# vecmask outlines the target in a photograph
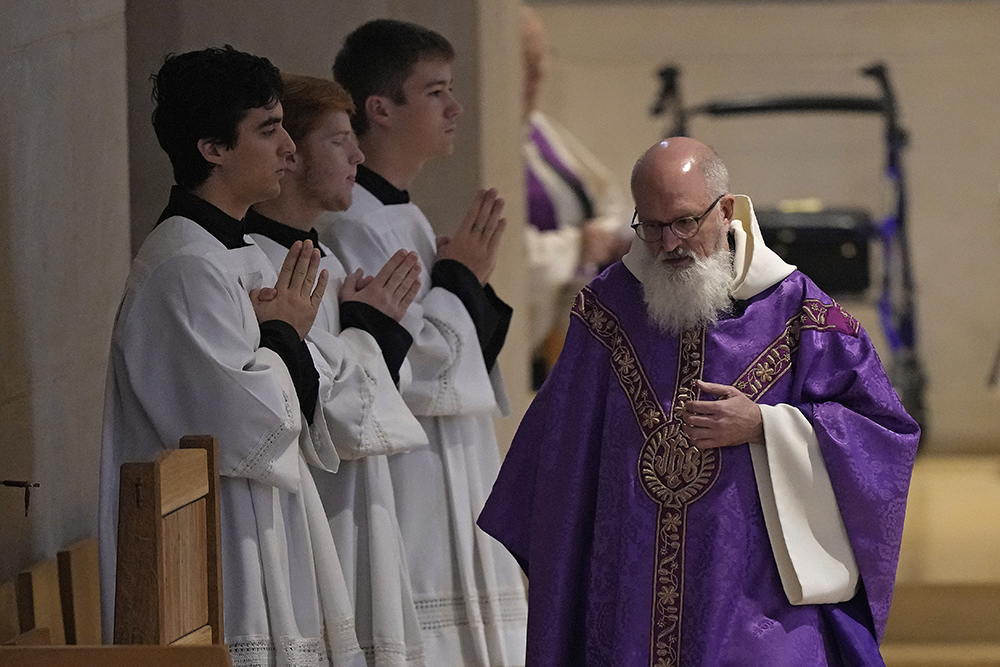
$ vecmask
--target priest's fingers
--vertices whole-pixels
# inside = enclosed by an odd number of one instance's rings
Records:
[[[721,399],[713,401],[689,401],[685,403],[682,413],[684,421],[688,421],[688,417],[695,416],[706,416],[717,419],[739,412],[744,406],[740,403],[724,401]],[[746,396],[741,397],[746,401],[752,403]]]
[[[742,393],[733,386],[716,383],[706,382],[698,379],[696,382],[701,391],[724,399],[734,397]]]
[[[717,414],[719,410],[718,406],[716,405],[717,401],[697,400],[689,400],[684,405],[683,410],[683,414]]]
[[[747,440],[735,439],[724,429],[716,425],[711,427],[697,426],[686,423],[682,426],[682,430],[687,437],[689,442],[700,449],[707,449],[741,444]]]
[[[741,394],[730,400],[705,402],[689,401],[685,406],[681,416],[684,432],[695,441],[705,438],[719,441],[721,446],[739,444],[747,442],[764,442],[764,432],[760,407],[745,395]],[[696,405],[691,406],[698,403],[704,404],[703,410]]]
[[[701,429],[714,427],[718,422],[718,417],[710,416],[694,413],[682,412],[681,418],[683,425],[692,429],[703,428]]]
[[[280,290],[284,289],[290,284],[303,244],[299,241],[295,241],[289,249],[279,271],[278,280],[275,287]]]

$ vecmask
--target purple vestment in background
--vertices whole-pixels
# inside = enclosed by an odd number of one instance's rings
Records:
[[[528,666],[603,667],[787,667],[883,665],[877,644],[885,627],[895,577],[907,492],[918,436],[917,426],[904,412],[867,335],[854,320],[799,271],[737,306],[736,312],[705,331],[688,332],[680,338],[655,331],[648,322],[639,281],[618,262],[581,293],[562,355],[522,422],[479,523],[514,554],[529,577]],[[801,410],[815,430],[861,576],[859,592],[851,601],[837,604],[792,606],[783,591],[764,522],[748,445],[698,452],[680,433],[676,413],[698,380],[736,385],[761,404],[790,404]]]
[[[583,218],[580,222],[586,222],[595,216],[593,203],[582,180],[559,156],[552,144],[538,125],[531,123],[529,139],[534,144],[545,163],[560,176],[579,201]],[[528,209],[528,223],[540,231],[545,232],[559,229],[560,225],[555,206],[549,193],[529,162],[526,166],[526,189]]]

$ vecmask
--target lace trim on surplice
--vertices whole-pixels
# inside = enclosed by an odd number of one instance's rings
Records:
[[[484,594],[471,599],[465,596],[456,596],[444,598],[428,598],[415,600],[414,603],[422,631],[439,629],[452,626],[480,625],[485,626],[502,626],[508,624],[515,624],[525,625],[527,620],[527,605],[523,593],[519,591],[503,591],[492,594]],[[496,616],[492,610],[495,604],[499,611]]]
[[[277,665],[292,667],[328,667],[330,663],[324,641],[319,638],[281,638],[278,647],[269,636],[246,636],[228,639],[232,667],[271,667]]]

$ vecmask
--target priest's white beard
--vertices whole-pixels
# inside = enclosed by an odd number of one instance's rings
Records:
[[[673,258],[687,256],[694,259],[694,264],[683,268],[674,268],[664,262],[667,253],[661,250],[655,258],[649,252],[639,253],[644,296],[650,320],[663,332],[679,335],[686,330],[704,325],[709,326],[716,322],[721,314],[729,312],[731,305],[731,289],[734,278],[733,260],[726,237],[723,233],[720,245],[709,258],[702,258],[681,245],[669,255]]]

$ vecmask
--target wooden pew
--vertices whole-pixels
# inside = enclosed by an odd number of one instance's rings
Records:
[[[0,583],[0,644],[0,664],[4,667],[232,667],[228,648],[223,642],[221,557],[216,440],[210,436],[183,437],[180,449],[163,454],[157,461],[122,465],[120,497],[115,641],[129,643],[115,646],[83,645],[71,646],[39,644],[96,643],[100,641],[100,598],[96,540],[88,540],[61,551],[57,559],[31,567],[14,582]]]
[[[0,667],[232,667],[228,649],[225,645],[189,646],[0,646]]]
[[[57,553],[60,597],[64,626],[65,644],[70,645],[100,645],[102,641],[101,626],[100,589],[98,555],[98,542],[94,539],[85,539]]]
[[[166,452],[153,462],[122,464],[120,481],[114,643],[119,644],[218,644],[223,642],[221,560],[217,450],[216,438],[209,436],[188,436],[181,440],[180,449]]]

